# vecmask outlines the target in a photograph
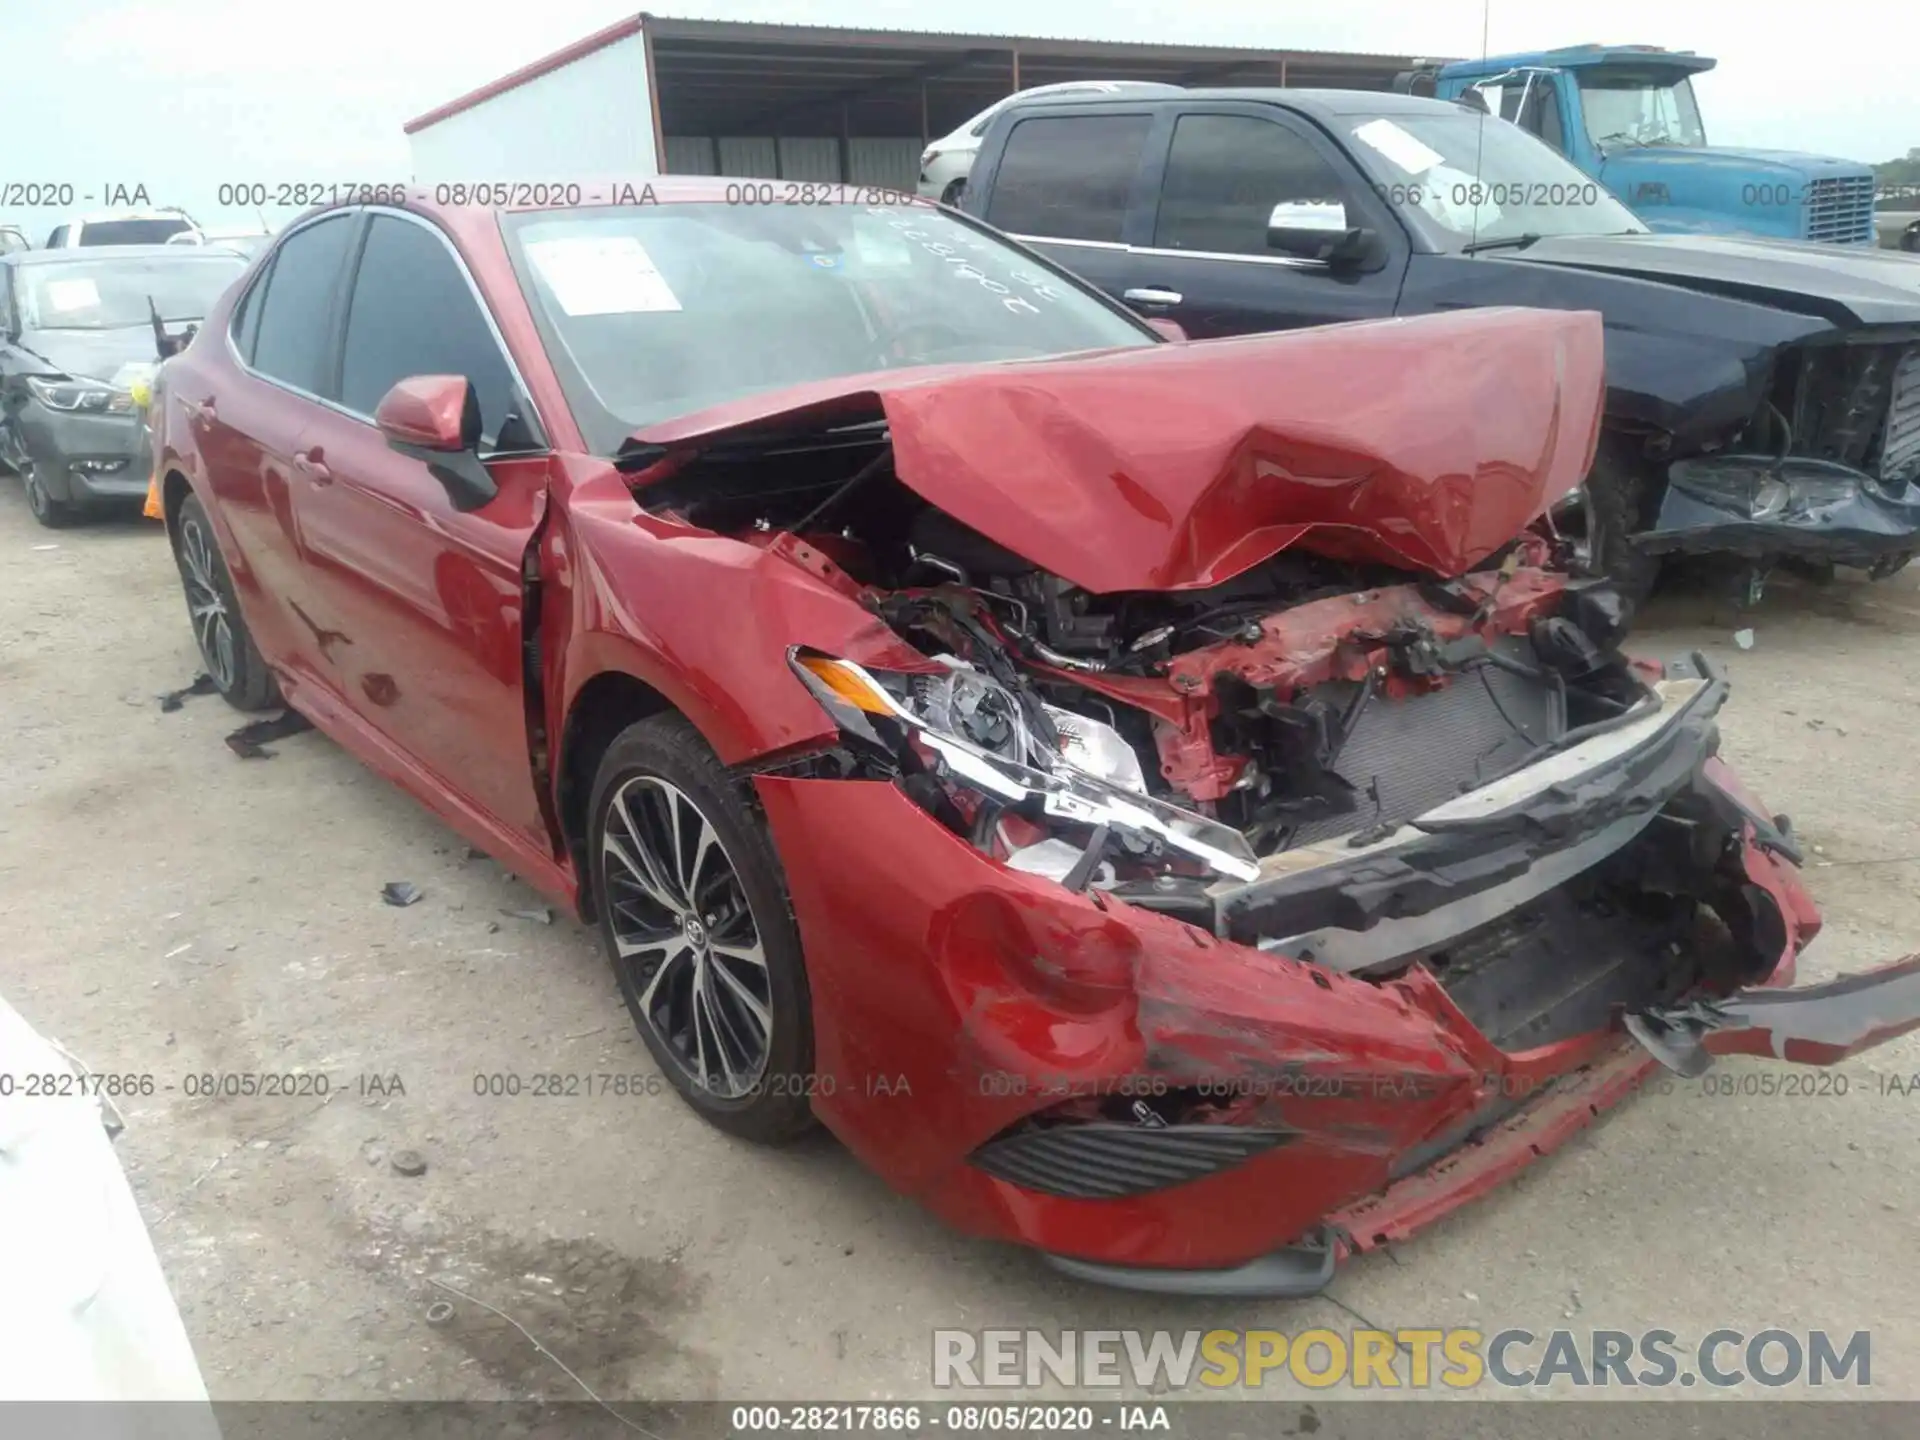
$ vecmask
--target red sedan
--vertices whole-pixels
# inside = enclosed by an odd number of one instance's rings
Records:
[[[162,375],[154,420],[156,471],[202,657],[236,707],[289,706],[599,929],[639,1033],[689,1105],[728,1133],[777,1142],[820,1120],[889,1182],[972,1232],[1032,1244],[1071,1272],[1140,1288],[1307,1294],[1343,1256],[1401,1236],[1545,1152],[1663,1064],[1689,1075],[1734,1050],[1825,1064],[1920,1024],[1920,959],[1809,991],[1783,990],[1820,921],[1798,877],[1792,828],[1745,793],[1715,757],[1725,683],[1701,657],[1664,666],[1623,654],[1617,598],[1560,572],[1536,521],[1586,473],[1601,415],[1603,334],[1596,314],[1486,310],[1199,344],[1177,343],[983,225],[918,200],[848,188],[808,204],[750,204],[764,188],[663,180],[593,188],[567,209],[446,208],[415,200],[317,210],[285,229]]]

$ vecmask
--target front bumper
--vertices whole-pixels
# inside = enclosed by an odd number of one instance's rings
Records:
[[[1776,463],[1767,457],[1723,456],[1676,462],[1671,474],[1690,466],[1713,479],[1712,486],[1690,487],[1676,478],[1669,482],[1654,529],[1633,538],[1635,546],[1651,554],[1728,554],[1758,561],[1784,557],[1872,569],[1892,559],[1920,552],[1920,487],[1904,485],[1887,494],[1873,477],[1832,462],[1790,458],[1779,472],[1787,486],[1802,480],[1822,493],[1809,499],[1796,496],[1773,513],[1756,515],[1754,503],[1739,489],[1771,483]]]
[[[144,499],[150,477],[150,453],[145,425],[138,411],[119,413],[61,413],[32,402],[21,409],[13,423],[44,490],[57,501],[81,503]]]
[[[1276,896],[1260,880],[1215,897],[1215,930],[1093,891],[1077,893],[994,861],[940,825],[890,783],[759,775],[753,780],[781,856],[806,952],[815,1023],[815,1110],[852,1150],[890,1184],[969,1232],[1033,1246],[1082,1277],[1147,1289],[1297,1295],[1323,1285],[1338,1257],[1405,1235],[1497,1184],[1624,1096],[1656,1060],[1626,1036],[1619,1013],[1524,1048],[1501,1049],[1421,963],[1377,983],[1253,943],[1252,909],[1233,895]],[[1740,970],[1715,991],[1788,983],[1820,920],[1791,863],[1792,842],[1712,756],[1719,681],[1708,670],[1691,703],[1591,774],[1565,774],[1512,804],[1435,825],[1394,855],[1361,855],[1378,873],[1364,914],[1345,910],[1355,874],[1322,875],[1327,914],[1292,913],[1277,934],[1311,923],[1360,933],[1465,905],[1455,924],[1512,878],[1512,845],[1537,865],[1677,796],[1711,809],[1736,848],[1752,915]],[[1243,1146],[1200,1145],[1199,1127],[1178,1123],[1152,1146],[1125,1148],[1124,1109],[1141,1085],[1235,1096]],[[1873,1041],[1920,1024],[1920,989],[1897,973],[1855,984],[1876,998]],[[1033,1118],[1089,1102],[1119,1106],[1121,1124],[1032,1127]]]

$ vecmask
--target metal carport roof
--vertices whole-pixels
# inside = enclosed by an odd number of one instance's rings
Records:
[[[1186,85],[1284,85],[1379,89],[1426,57],[1229,46],[1123,42],[1084,38],[992,35],[683,19],[639,13],[406,123],[410,134],[642,31],[648,39],[661,133],[698,135],[759,133],[800,128],[868,134],[938,135],[1012,90],[1069,79],[1099,78],[1157,80]]]

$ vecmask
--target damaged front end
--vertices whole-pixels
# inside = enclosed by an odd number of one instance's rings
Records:
[[[646,463],[643,505],[779,555],[868,612],[891,644],[879,665],[794,635],[786,665],[832,723],[835,741],[754,765],[754,785],[782,857],[807,956],[823,1118],[889,1181],[969,1230],[1030,1243],[1078,1275],[1139,1288],[1298,1295],[1324,1286],[1338,1257],[1400,1237],[1549,1149],[1662,1061],[1682,1068],[1747,1032],[1819,928],[1789,825],[1748,797],[1717,757],[1726,682],[1703,656],[1661,666],[1624,653],[1624,607],[1612,588],[1545,569],[1550,545],[1522,527],[1580,479],[1598,420],[1598,370],[1563,354],[1556,367],[1592,383],[1592,406],[1507,438],[1535,463],[1355,527],[1369,485],[1430,498],[1462,473],[1429,449],[1430,476],[1322,430],[1312,472],[1271,462],[1282,428],[1157,437],[1168,461],[1109,452],[1104,470],[1131,509],[1139,583],[1114,585],[1121,547],[1055,524],[1025,542],[960,482],[958,452],[929,440],[970,398],[942,393],[752,438]],[[1018,457],[1034,438],[1074,433],[1058,386],[1027,374],[975,385],[1019,394],[1026,427],[979,452]],[[1862,981],[1874,1040],[1920,1025],[1920,999],[1903,973]],[[1182,488],[1166,477],[1199,453],[1230,480]],[[1223,490],[1259,516],[1260,548],[1224,522]],[[1476,493],[1510,520],[1490,542]],[[1833,1029],[1819,1004],[1782,1023]]]
[[[1920,548],[1920,340],[1882,342],[1852,335],[1849,342],[1802,346],[1777,360],[1763,404],[1737,439],[1738,446],[1673,460],[1667,470],[1667,486],[1654,527],[1634,542],[1649,554],[1726,554],[1761,563],[1782,559],[1859,568],[1878,579],[1901,569]]]

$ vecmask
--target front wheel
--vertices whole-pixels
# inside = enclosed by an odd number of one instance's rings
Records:
[[[1584,489],[1584,528],[1575,552],[1575,568],[1612,580],[1630,610],[1637,610],[1654,589],[1663,568],[1662,557],[1644,552],[1631,543],[1631,537],[1645,530],[1654,520],[1662,485],[1658,467],[1649,464],[1621,437],[1603,434]]]
[[[949,207],[958,207],[964,194],[967,179],[963,177],[950,182],[943,191],[941,197],[941,203]]]
[[[50,495],[31,460],[23,460],[19,471],[29,511],[41,526],[52,529],[66,528],[74,523],[79,516],[75,506]]]
[[[205,510],[196,496],[188,495],[182,502],[174,531],[173,546],[196,642],[206,672],[223,698],[236,709],[249,713],[282,707],[284,703],[278,685],[252,639],[239,610],[230,577]]]
[[[630,1014],[645,1044],[685,1102],[716,1128],[759,1143],[778,1144],[795,1138],[813,1126],[813,1034],[802,950],[776,854],[759,816],[723,765],[688,722],[672,714],[637,722],[618,735],[600,763],[590,805],[589,851],[602,936]]]

